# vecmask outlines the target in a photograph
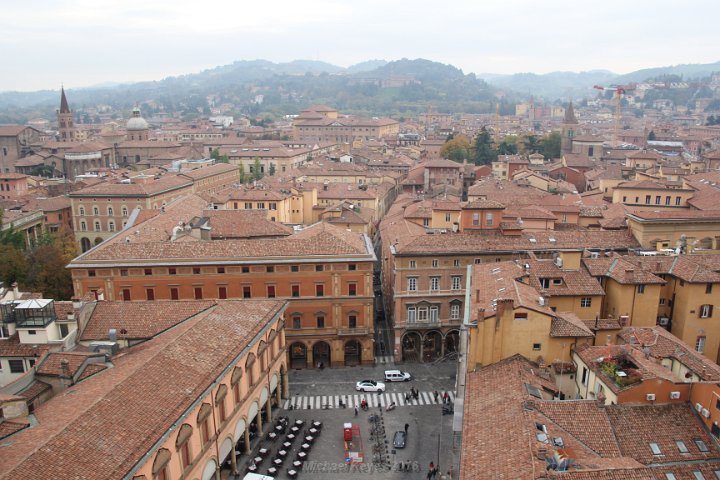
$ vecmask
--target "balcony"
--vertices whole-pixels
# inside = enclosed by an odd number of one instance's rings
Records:
[[[285,332],[287,337],[314,336],[320,336],[337,335],[339,329],[333,328],[306,328],[294,329],[286,327]]]
[[[350,328],[338,329],[337,332],[338,336],[353,336],[368,335],[370,329],[366,328]]]
[[[396,292],[395,295],[396,298],[408,297],[423,297],[446,296],[456,296],[460,297],[465,295],[465,289],[442,289],[440,290],[416,290],[412,291],[406,290],[401,290]]]
[[[460,326],[462,322],[461,318],[457,319],[440,319],[436,321],[416,321],[409,324],[406,320],[402,322],[396,322],[395,327],[402,327],[408,330],[416,330],[432,328],[438,328],[448,326]]]

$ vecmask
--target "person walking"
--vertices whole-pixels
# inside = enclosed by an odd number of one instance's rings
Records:
[[[449,403],[449,399],[450,400],[448,392],[445,392],[443,396],[443,403]]]
[[[436,389],[433,393],[434,399],[436,403],[437,403],[439,395],[439,393]]]
[[[406,392],[405,395],[405,401],[406,403],[409,402],[411,394],[410,396],[410,394]]]
[[[355,405],[354,410],[354,415],[357,416],[358,414],[358,409],[357,405]]]
[[[404,430],[406,435],[407,435],[409,427],[409,425],[407,422],[404,426]]]
[[[434,462],[431,461],[429,465],[428,473],[426,478],[428,479],[426,480],[431,480],[435,469]]]

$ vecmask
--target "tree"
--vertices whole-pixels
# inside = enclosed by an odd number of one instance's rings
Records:
[[[545,135],[538,143],[539,151],[546,159],[561,158],[561,137],[559,132],[553,132],[547,135]]]
[[[269,169],[268,174],[270,176],[274,176],[276,172],[275,164],[271,162],[269,165]]]
[[[654,141],[656,140],[656,136],[653,130],[651,130],[648,135],[647,140],[650,141]]]
[[[497,160],[497,153],[492,146],[492,141],[489,133],[485,127],[482,127],[475,140],[475,165],[490,165],[493,161]]]
[[[246,178],[245,169],[244,171],[244,166],[241,162],[239,165],[239,179],[240,183],[245,183],[247,179]]]
[[[458,135],[445,143],[440,151],[440,155],[444,158],[458,162],[462,162],[470,157],[471,144],[469,139],[463,135]]]
[[[42,292],[44,296],[60,300],[68,300],[73,296],[72,279],[69,269],[65,268],[67,261],[63,256],[59,247],[55,243],[48,245],[41,245],[34,248],[28,253],[27,264],[28,266],[25,281],[26,288],[36,291]]]
[[[261,166],[260,159],[256,157],[255,160],[252,172],[252,177],[255,181],[259,180],[263,177],[263,173],[261,171]]]
[[[14,282],[23,283],[25,278],[25,274],[27,270],[27,262],[23,251],[10,244],[4,244],[0,243],[0,278],[6,285],[10,285]]]
[[[518,148],[516,142],[516,137],[507,137],[498,145],[497,150],[498,155],[516,155],[518,152]]]

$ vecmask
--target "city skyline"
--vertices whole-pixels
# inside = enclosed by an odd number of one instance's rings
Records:
[[[57,89],[61,83],[76,88],[112,82],[137,82],[187,74],[244,59],[264,59],[276,62],[306,59],[323,61],[345,67],[370,59],[424,58],[454,65],[465,72],[506,74],[532,72],[608,70],[620,74],[644,68],[690,63],[711,63],[719,60],[715,48],[719,37],[711,23],[720,11],[718,4],[705,0],[692,1],[691,8],[664,9],[656,2],[641,1],[630,4],[612,1],[595,8],[573,8],[565,1],[544,2],[541,7],[527,0],[518,0],[490,5],[461,2],[449,5],[401,0],[388,5],[377,1],[336,3],[323,0],[295,3],[282,0],[239,8],[231,2],[219,1],[200,11],[193,3],[161,1],[143,7],[113,0],[99,5],[83,0],[60,3],[49,1],[4,6],[7,17],[17,19],[0,32],[0,46],[5,53],[4,75],[0,81],[0,91]]]

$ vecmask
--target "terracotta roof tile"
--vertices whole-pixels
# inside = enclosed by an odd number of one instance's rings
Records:
[[[36,372],[38,375],[71,378],[76,375],[87,361],[94,359],[104,359],[104,353],[88,352],[51,352],[40,364],[37,368]],[[67,364],[67,370],[62,366]]]

